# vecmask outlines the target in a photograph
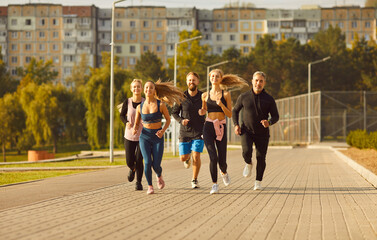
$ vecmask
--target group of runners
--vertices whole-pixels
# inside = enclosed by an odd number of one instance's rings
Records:
[[[205,144],[210,160],[210,173],[213,184],[209,194],[215,194],[219,192],[218,177],[218,167],[225,187],[231,183],[231,179],[227,171],[227,142],[226,117],[233,119],[235,135],[241,135],[242,153],[245,163],[243,177],[250,177],[252,170],[252,158],[253,144],[255,145],[257,162],[254,190],[261,190],[263,177],[266,166],[266,156],[269,140],[269,127],[280,119],[274,98],[263,89],[266,83],[266,74],[260,71],[255,72],[251,81],[252,87],[238,97],[236,104],[232,107],[231,94],[228,90],[232,88],[249,86],[247,82],[233,74],[225,74],[219,69],[214,69],[209,74],[211,89],[207,92],[203,92],[198,89],[200,78],[196,72],[189,72],[186,77],[187,89],[184,93],[170,82],[152,81],[147,81],[144,86],[144,92],[145,98],[142,98],[142,80],[134,79],[131,84],[132,97],[125,100],[121,109],[120,117],[125,125],[124,142],[127,166],[129,166],[128,181],[132,182],[136,176],[135,190],[143,190],[142,177],[144,171],[148,186],[147,194],[153,194],[154,190],[152,182],[152,167],[156,175],[157,187],[163,189],[165,184],[162,174],[161,164],[164,148],[164,141],[163,136],[171,121],[167,106],[172,106],[172,115],[180,125],[179,146],[180,159],[186,168],[192,167],[193,171],[191,185],[192,189],[199,188],[198,176],[201,166],[201,155]],[[162,127],[162,116],[167,120]]]

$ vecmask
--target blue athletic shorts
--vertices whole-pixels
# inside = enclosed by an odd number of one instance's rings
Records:
[[[201,153],[203,152],[204,144],[204,140],[200,139],[196,139],[189,142],[180,142],[179,145],[179,151],[180,155],[184,155],[189,154],[193,151]]]

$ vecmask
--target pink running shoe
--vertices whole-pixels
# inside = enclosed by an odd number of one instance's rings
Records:
[[[147,194],[149,195],[150,194],[154,194],[154,191],[153,186],[148,186]]]
[[[159,177],[157,177],[157,183],[158,189],[163,189],[165,187],[165,183],[163,179],[162,175]]]

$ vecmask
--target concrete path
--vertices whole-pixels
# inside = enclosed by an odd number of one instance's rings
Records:
[[[134,183],[125,182],[127,169],[119,168],[79,174],[0,188],[0,205],[9,204],[0,211],[0,239],[166,239],[343,239],[377,239],[377,190],[341,159],[331,149],[320,149],[296,148],[292,149],[270,149],[267,158],[267,166],[262,191],[252,191],[255,174],[255,164],[252,177],[247,179],[242,177],[243,163],[240,150],[228,151],[228,169],[232,182],[227,188],[220,181],[220,194],[209,195],[211,185],[207,155],[203,157],[203,163],[199,179],[200,189],[190,189],[191,170],[184,169],[182,164],[176,160],[163,161],[163,173],[166,183],[166,189],[156,190],[156,194],[148,196],[145,191],[140,192],[134,191]],[[33,197],[42,194],[38,199]],[[32,198],[30,201],[19,201]]]

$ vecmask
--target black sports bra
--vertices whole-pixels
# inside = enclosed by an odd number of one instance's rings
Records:
[[[223,112],[222,108],[215,102],[217,101],[211,100],[210,96],[210,92],[208,92],[207,107],[207,109],[208,113],[213,112]],[[226,107],[227,105],[227,103],[224,97],[223,90],[222,93],[221,101]]]

